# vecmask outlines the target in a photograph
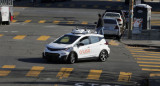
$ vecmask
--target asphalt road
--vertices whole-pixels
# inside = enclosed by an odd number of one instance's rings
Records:
[[[4,25],[0,25],[0,64],[0,86],[60,86],[131,86],[135,85],[139,83],[143,86],[146,82],[145,79],[148,79],[151,75],[154,76],[151,70],[150,72],[142,70],[142,66],[139,66],[140,62],[136,62],[141,59],[137,60],[134,56],[134,53],[138,53],[143,56],[139,51],[144,52],[151,53],[152,48],[144,47],[130,47],[119,42],[115,40],[109,39],[105,39],[110,43],[109,47],[111,48],[111,52],[110,56],[106,62],[99,62],[95,60],[80,61],[74,64],[70,64],[58,63],[53,62],[49,63],[42,59],[41,55],[44,49],[46,44],[50,43],[58,37],[66,33],[68,33],[77,26],[83,27],[87,27],[90,29],[94,29],[94,22],[96,22],[98,17],[97,16],[98,13],[103,13],[104,9],[75,8],[59,8],[29,7],[18,7],[14,9],[17,15],[16,15],[14,20],[17,20],[9,25],[10,26]],[[158,73],[159,69],[158,71],[152,71]],[[160,55],[158,52],[157,57]],[[123,5],[121,2],[119,5]]]

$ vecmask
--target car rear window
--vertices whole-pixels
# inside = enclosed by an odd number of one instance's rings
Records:
[[[71,44],[79,38],[80,36],[67,35],[65,35],[59,38],[59,39],[54,42],[54,43],[65,44]]]
[[[116,20],[108,19],[104,19],[104,23],[111,24],[117,24]]]
[[[105,17],[116,17],[116,18],[121,16],[118,14],[107,13],[106,15],[105,13]]]

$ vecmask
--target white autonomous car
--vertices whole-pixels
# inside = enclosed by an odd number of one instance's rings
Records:
[[[62,36],[53,42],[49,43],[51,44],[46,45],[46,47],[42,55],[44,59],[46,59],[48,61],[64,61],[68,63],[72,64],[79,60],[80,59],[88,59],[95,58],[100,61],[104,62],[109,57],[110,51],[110,47],[109,49],[108,44],[104,38],[104,36],[99,34],[91,33],[90,34],[90,30],[79,29],[75,29],[70,33],[66,34]]]

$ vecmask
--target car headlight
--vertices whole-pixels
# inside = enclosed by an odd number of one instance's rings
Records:
[[[69,48],[65,48],[65,51],[68,51],[72,49],[71,47],[67,47]]]

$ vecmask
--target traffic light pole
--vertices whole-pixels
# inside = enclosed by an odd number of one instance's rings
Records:
[[[132,35],[133,23],[133,10],[134,0],[130,0],[129,7],[129,22],[128,35],[128,39],[132,39]]]

